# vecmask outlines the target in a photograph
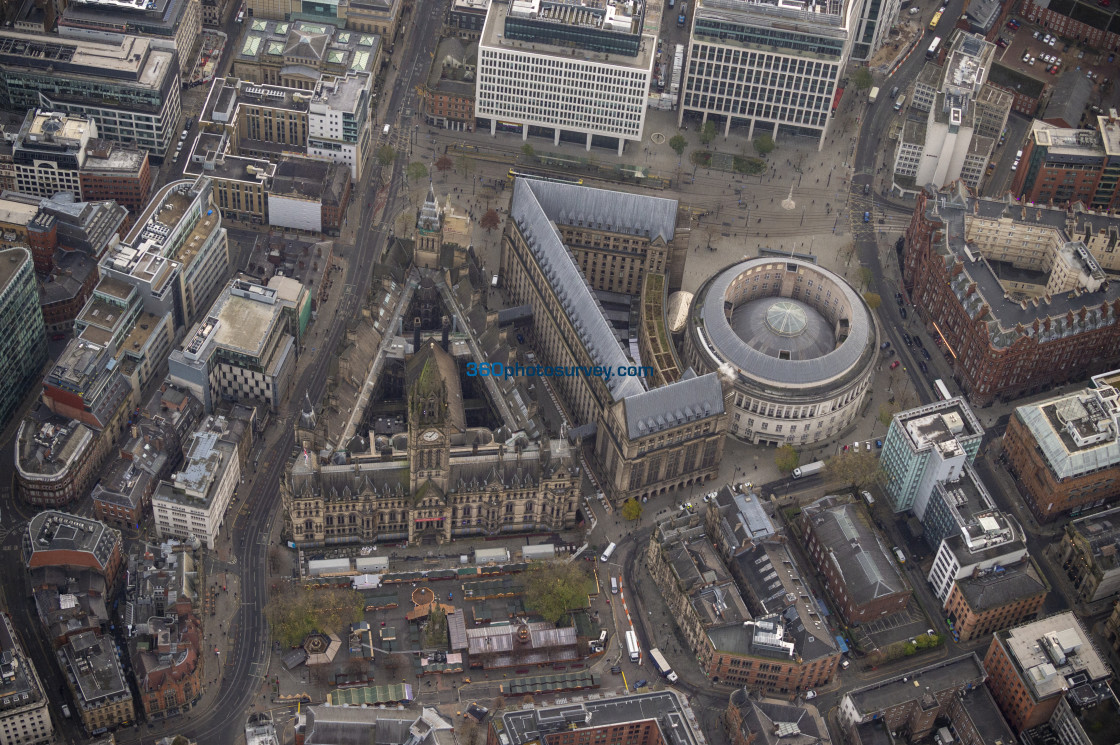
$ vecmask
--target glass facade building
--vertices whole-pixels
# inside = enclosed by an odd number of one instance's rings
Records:
[[[22,246],[0,250],[0,382],[0,422],[7,422],[30,388],[38,381],[47,357],[46,334],[31,252]]]

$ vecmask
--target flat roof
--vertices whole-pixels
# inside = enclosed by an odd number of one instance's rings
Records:
[[[694,717],[688,707],[671,690],[654,693],[622,696],[505,712],[498,715],[496,723],[511,745],[528,745],[541,742],[544,734],[591,727],[600,727],[651,720],[656,722],[667,745],[700,745],[705,741],[693,730]]]
[[[58,551],[65,553],[78,552],[92,554],[102,569],[106,568],[111,558],[114,546],[120,543],[120,534],[100,521],[57,511],[47,510],[34,516],[28,524],[26,535],[30,548],[27,567],[50,566],[56,564],[52,552]]]
[[[160,90],[168,74],[178,75],[178,69],[172,64],[176,53],[153,46],[152,40],[137,36],[123,36],[119,43],[109,43],[65,40],[52,34],[39,34],[2,30],[0,34],[0,62],[9,65],[46,71],[53,70],[53,74],[72,74],[132,83],[147,88]]]
[[[1021,679],[1033,693],[1036,700],[1040,700],[1081,684],[1106,679],[1112,675],[1111,667],[1100,655],[1079,619],[1071,612],[1064,612],[996,633],[996,637],[1016,667]],[[1089,675],[1087,680],[1075,679],[1081,671]]]
[[[57,653],[64,662],[68,673],[74,678],[79,695],[78,705],[85,709],[99,708],[114,699],[132,698],[111,637],[98,635],[93,631],[86,631],[70,638],[69,642]]]
[[[31,251],[21,246],[15,246],[7,248],[0,249],[0,288],[6,289],[23,265],[32,260]]]
[[[958,657],[905,673],[851,691],[846,695],[853,703],[861,720],[882,712],[894,706],[919,699],[928,692],[935,695],[944,691],[964,688],[970,683],[978,684],[986,678],[986,673],[978,657],[973,652]]]

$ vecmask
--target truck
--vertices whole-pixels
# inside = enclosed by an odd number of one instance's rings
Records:
[[[896,112],[901,111],[905,104],[906,98],[906,94],[901,94],[895,102],[893,107]]]
[[[824,469],[825,465],[824,461],[815,461],[796,468],[792,471],[793,478],[797,479],[819,473]]]
[[[635,630],[631,629],[626,632],[625,637],[628,654],[631,661],[636,663],[640,661],[641,652],[636,635]]]
[[[675,100],[679,93],[682,76],[684,53],[684,46],[679,44],[675,46],[674,57],[671,74],[670,96]]]
[[[878,86],[871,88],[869,95],[869,103],[875,103],[878,97],[880,90]]]
[[[671,683],[678,681],[678,676],[672,669],[659,649],[655,648],[651,648],[649,652],[650,657],[659,673]]]

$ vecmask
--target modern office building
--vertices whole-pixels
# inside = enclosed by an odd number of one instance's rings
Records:
[[[1029,556],[1023,530],[1012,517],[994,510],[971,516],[968,522],[958,527],[956,533],[942,539],[936,549],[933,563],[927,578],[935,595],[942,604],[946,604],[956,582],[966,577],[1001,573],[1005,567],[1018,564]]]
[[[199,0],[146,0],[142,3],[117,0],[71,0],[66,6],[57,25],[57,31],[62,38],[103,43],[118,44],[128,35],[150,38],[155,45],[177,52],[180,76],[186,83],[197,59],[201,42],[202,12]]]
[[[350,167],[351,177],[355,182],[360,182],[372,139],[372,102],[371,98],[373,74],[365,71],[351,71],[341,75],[324,75],[315,83],[309,104],[308,123],[307,156],[345,164]]]
[[[839,81],[847,65],[855,40],[862,2],[851,0],[828,0],[822,3],[797,0],[741,3],[730,0],[697,0],[692,13],[692,24],[680,102],[679,122],[683,124],[686,115],[697,115],[705,122],[712,117],[726,138],[732,124],[748,125],[748,139],[754,140],[756,126],[778,139],[780,132],[818,137],[818,148],[823,147],[836,104]]]
[[[257,401],[277,410],[289,391],[296,363],[298,333],[288,321],[310,299],[305,290],[294,305],[280,296],[276,289],[241,280],[233,280],[217,299],[204,319],[199,321],[185,339],[182,348],[171,353],[169,360],[169,380],[189,390],[211,412],[219,399]]]
[[[25,244],[30,246],[34,259],[36,272],[42,275],[51,273],[55,265],[54,260],[60,249],[65,252],[86,254],[99,264],[110,246],[127,232],[130,214],[124,207],[112,202],[75,202],[68,194],[46,200],[9,193],[3,201],[10,205],[21,203],[28,209],[35,210],[25,225],[27,239]]]
[[[806,260],[758,258],[736,263],[704,282],[696,293],[689,312],[683,358],[696,372],[728,374],[733,380],[734,401],[729,432],[752,443],[799,446],[832,438],[850,425],[862,407],[879,359],[879,340],[872,314],[863,298],[839,276]]]
[[[0,615],[0,720],[0,745],[44,745],[53,742],[53,724],[48,707],[50,699],[45,691],[33,664],[25,652],[10,618],[6,612]]]
[[[1068,522],[1063,536],[1059,557],[1063,568],[1077,592],[1080,600],[1087,603],[1113,599],[1120,591],[1120,507]]]
[[[911,588],[900,571],[898,563],[871,524],[864,509],[857,504],[837,497],[825,497],[805,507],[802,513],[806,552],[825,581],[825,586],[836,608],[849,626],[868,623],[884,616],[902,611],[910,598]]]
[[[983,436],[983,429],[970,408],[961,398],[937,402],[894,414],[884,441],[880,461],[885,472],[885,491],[895,513],[912,509],[920,520],[923,516],[936,483],[946,481],[956,481],[961,477],[965,464],[973,462]]]
[[[1038,520],[1048,522],[1066,514],[1076,514],[1113,502],[1120,492],[1120,370],[1094,376],[1090,387],[1017,407],[1011,417],[1003,439],[1003,450],[1010,471],[1015,478],[1024,501]]]
[[[1009,190],[1024,201],[1050,205],[1072,205],[1078,203],[1091,210],[1107,211],[1120,208],[1120,191],[1117,186],[1120,175],[1120,123],[1113,108],[1107,116],[1097,116],[1094,128],[1063,128],[1038,120],[1033,121],[1025,144],[1021,161],[1012,178]],[[1120,259],[1110,250],[1108,259],[1095,253],[1105,269],[1111,271],[1120,268]]]
[[[215,549],[230,501],[241,477],[240,461],[237,454],[240,443],[236,431],[229,428],[225,417],[207,416],[192,437],[185,454],[186,459],[183,468],[158,486],[152,497],[152,511],[157,531],[161,538],[198,539],[210,550]]]
[[[254,17],[245,21],[245,31],[238,43],[240,47],[233,59],[232,76],[248,81],[307,91],[313,90],[322,75],[344,77],[351,73],[375,74],[379,71],[378,61],[383,41],[378,34],[353,32],[328,23],[303,20],[270,20]]]
[[[985,637],[995,632],[1032,620],[1042,608],[1049,590],[1049,585],[1028,556],[1011,565],[1000,565],[998,570],[979,571],[956,580],[943,606],[954,639],[959,642]]]
[[[9,110],[33,110],[38,108],[90,119],[96,122],[99,135],[119,143],[146,149],[159,159],[166,156],[176,140],[181,113],[178,53],[159,48],[151,39],[125,35],[119,42],[101,43],[61,39],[57,36],[2,30],[0,34],[0,69],[3,73],[0,89],[0,107]]]
[[[619,505],[627,499],[659,494],[672,487],[695,484],[715,477],[727,425],[722,386],[716,373],[679,372],[667,385],[652,388],[618,339],[594,292],[624,281],[633,287],[644,271],[646,286],[655,281],[664,289],[671,274],[677,207],[674,200],[520,178],[514,182],[511,212],[502,241],[500,277],[512,303],[531,306],[537,349],[546,364],[597,366],[613,371],[610,377],[564,377],[555,379],[558,392],[565,398],[574,427],[596,424],[595,454],[605,495]],[[575,254],[589,244],[589,268],[582,271]],[[623,255],[602,251],[606,237]],[[628,255],[634,246],[646,254]],[[677,371],[686,369],[676,361]]]
[[[38,381],[47,358],[46,334],[42,312],[39,303],[38,290],[31,253],[26,247],[0,248],[0,381],[0,421],[7,422],[28,392]]]
[[[668,690],[644,694],[615,696],[586,701],[505,711],[491,717],[488,724],[487,743],[505,742],[511,745],[526,745],[543,740],[556,745],[574,745],[578,743],[626,741],[635,745],[701,745],[705,739],[694,727],[695,717],[684,700],[674,692]]]
[[[982,685],[988,675],[976,654],[970,653],[897,675],[847,692],[840,701],[837,718],[842,728],[856,742],[867,742],[858,735],[864,727],[882,724],[889,733],[907,733],[909,737],[918,740],[932,733],[938,718],[945,716],[948,706],[961,695]],[[885,734],[883,739],[869,742],[892,742]],[[995,745],[993,741],[984,745]]]
[[[204,132],[198,136],[187,157],[183,172],[186,177],[206,177],[212,182],[214,202],[221,214],[225,218],[255,225],[268,225],[267,192],[276,167],[272,162],[266,159],[228,154],[228,137]]]
[[[646,107],[656,53],[656,39],[645,24],[655,17],[644,0],[629,2],[582,2],[575,6],[548,0],[492,0],[479,43],[475,110],[479,127],[488,127],[492,136],[499,130],[551,138],[555,145],[562,140],[615,148],[620,157],[628,141],[640,142],[643,135]]]
[[[889,33],[897,21],[902,4],[900,0],[864,0],[859,6],[859,13],[854,27],[855,31],[851,55],[852,60],[865,61],[870,60],[889,38]]]
[[[911,107],[928,113],[924,123],[908,116],[904,121],[895,156],[893,191],[901,195],[912,195],[929,184],[939,187],[959,179],[974,190],[978,189],[1014,102],[1009,94],[986,83],[988,71],[994,58],[997,47],[980,36],[958,31],[950,39],[950,46],[945,63],[934,82],[925,74],[917,81]],[[926,62],[927,70],[935,63]]]
[[[98,732],[130,725],[136,721],[134,702],[118,656],[116,646],[111,637],[98,635],[95,631],[86,631],[72,637],[57,653],[59,662],[76,705],[76,713],[87,733]]]
[[[1120,219],[1101,213],[1075,212],[973,197],[961,183],[938,192],[925,191],[918,196],[915,212],[907,230],[902,262],[904,286],[921,321],[938,332],[953,376],[974,407],[1044,391],[1093,371],[1120,367],[1120,284],[1111,282],[1082,236],[1105,235],[1120,227]]]
[[[1073,613],[1066,611],[995,634],[985,655],[983,664],[988,676],[988,685],[998,705],[1014,731],[1019,733],[1048,721],[1063,698],[1069,695],[1086,703],[1097,695],[1095,684],[1108,680],[1114,675],[1111,667],[1095,648],[1091,637]]]
[[[1109,683],[1101,682],[1084,691],[1087,695],[1080,695],[1082,691],[1077,691],[1061,699],[1048,724],[1040,734],[1056,736],[1059,745],[1097,745],[1118,739],[1120,731],[1120,704]]]

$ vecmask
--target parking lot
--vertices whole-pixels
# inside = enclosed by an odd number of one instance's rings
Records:
[[[861,625],[858,629],[852,629],[858,646],[865,649],[877,648],[884,649],[893,643],[913,638],[925,633],[931,626],[929,620],[917,604],[912,597],[905,610]]]
[[[1057,79],[1064,73],[1071,71],[1083,74],[1097,87],[1106,77],[1106,68],[1115,61],[1114,54],[1101,54],[1094,50],[1081,47],[1075,40],[1062,38],[1056,34],[1028,23],[1025,19],[1011,18],[1000,30],[996,42],[1000,49],[996,57],[1000,63],[1051,85],[1057,85]]]

